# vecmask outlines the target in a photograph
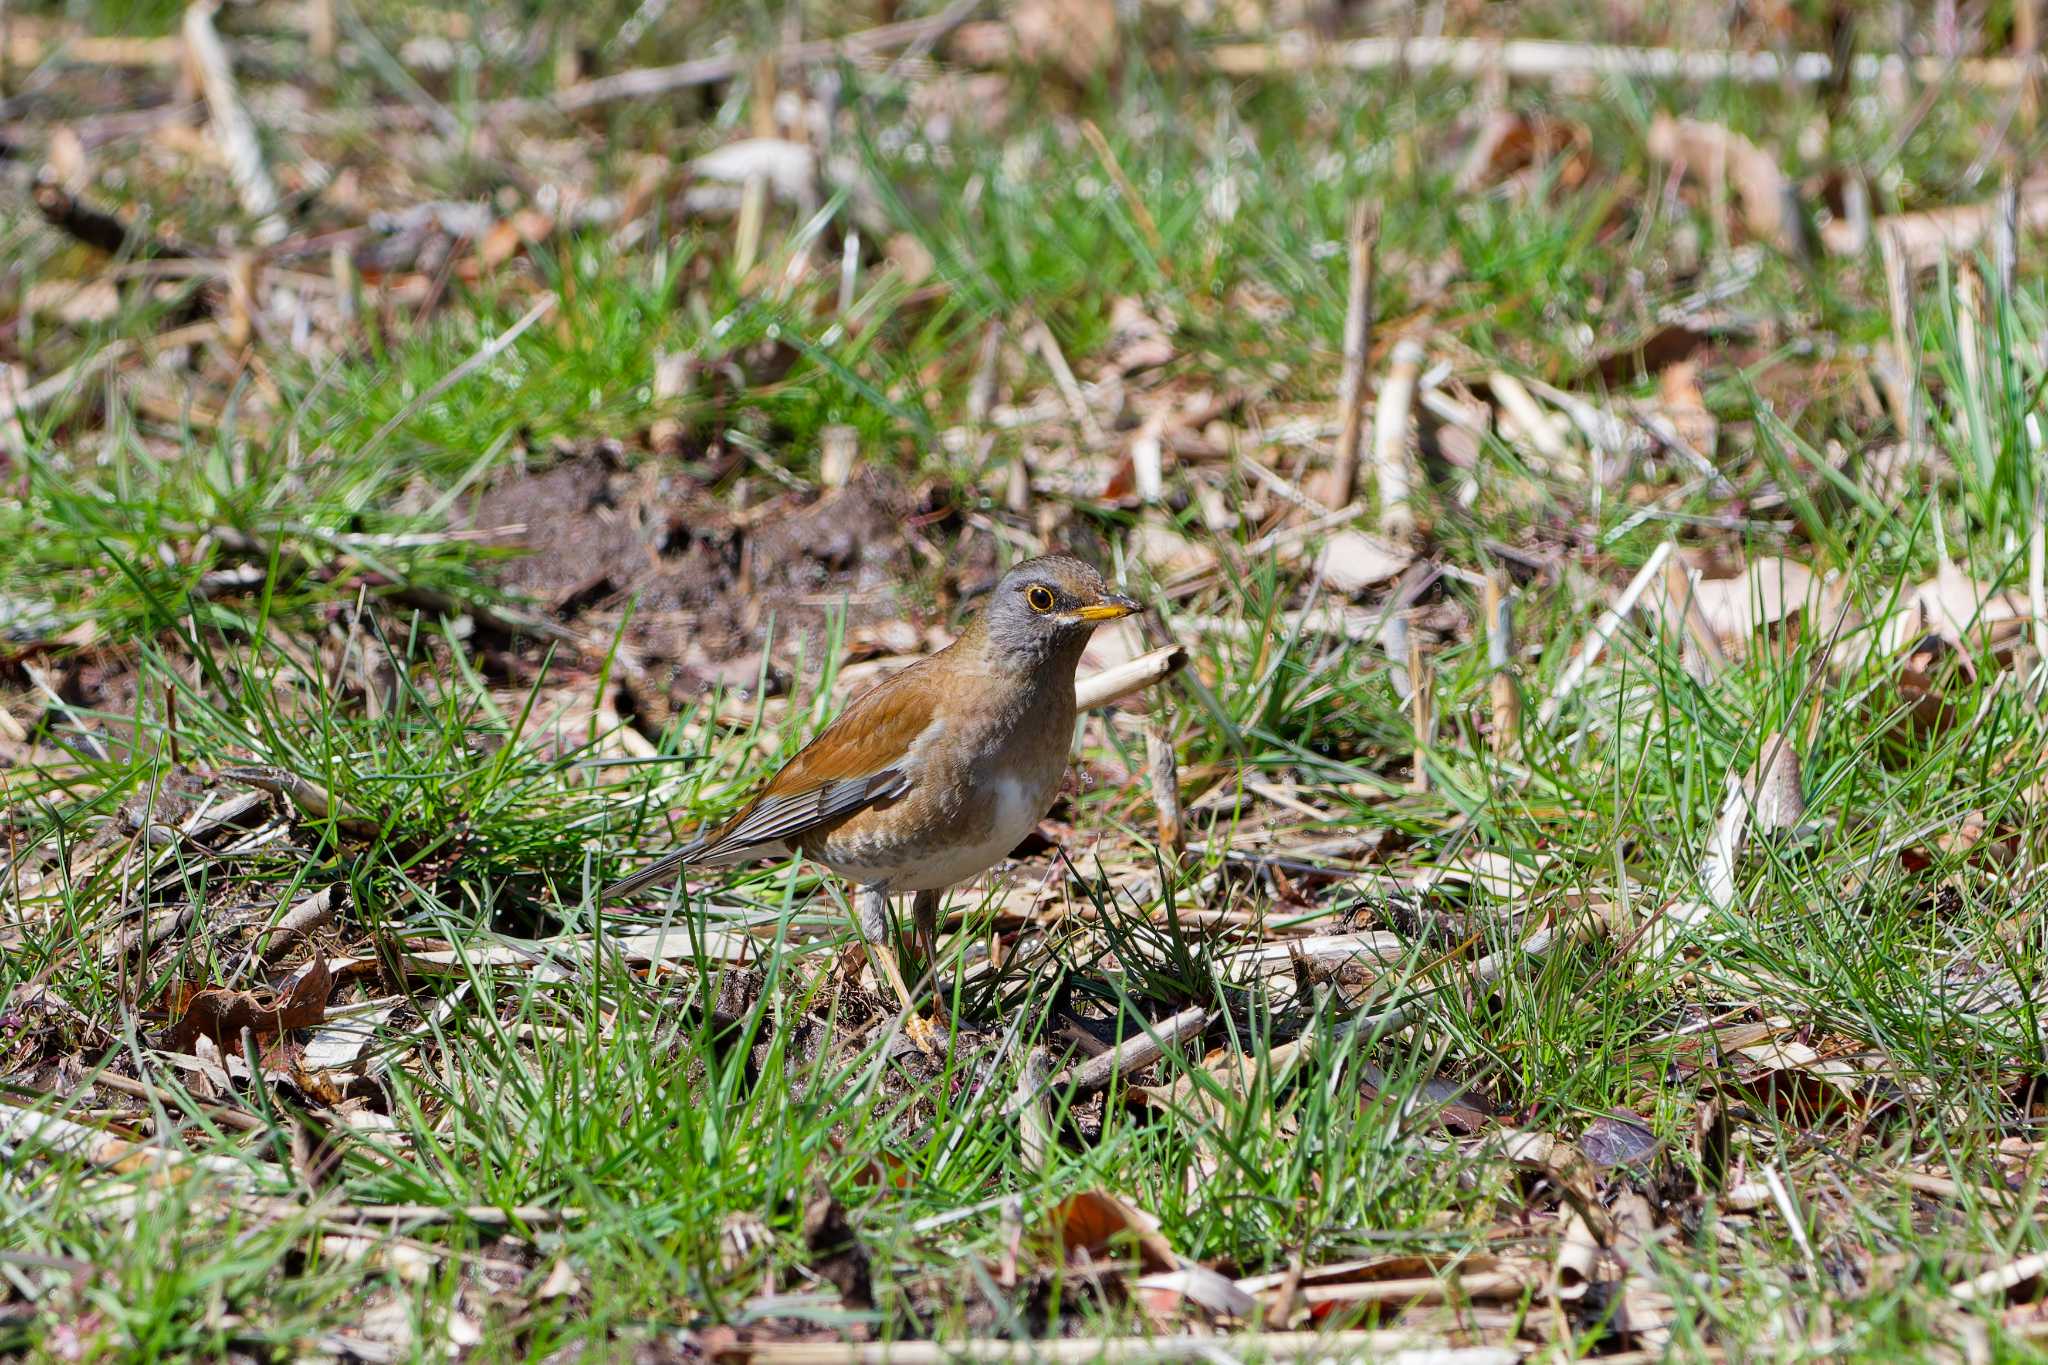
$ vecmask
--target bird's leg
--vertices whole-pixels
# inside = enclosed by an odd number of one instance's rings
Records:
[[[855,906],[855,924],[870,960],[899,997],[905,1012],[915,1013],[913,997],[902,975],[888,940],[889,936],[888,894],[885,885],[868,885],[857,889]]]
[[[936,941],[940,904],[940,892],[936,890],[924,890],[916,893],[913,902],[914,941],[920,961],[920,977],[929,976],[935,993],[937,986],[937,956]]]

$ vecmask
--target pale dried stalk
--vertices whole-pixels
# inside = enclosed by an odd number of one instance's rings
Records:
[[[1225,74],[1247,76],[1333,67],[1362,72],[1400,66],[1412,70],[1438,69],[1469,77],[1503,76],[1509,79],[1572,80],[1618,77],[1630,81],[1683,81],[1707,83],[1819,85],[1833,79],[1833,59],[1823,52],[1704,51],[1545,41],[1415,37],[1371,38],[1324,46],[1296,37],[1276,43],[1225,44],[1209,51],[1210,64]],[[2023,80],[2026,64],[2011,58],[1989,58],[1954,63],[1935,57],[1909,62],[1896,55],[1858,54],[1851,59],[1849,78],[1863,83],[1910,74],[1918,84],[1944,84],[1956,80],[1989,88],[2012,89]]]
[[[1107,444],[1107,437],[1088,404],[1085,395],[1066,358],[1049,328],[1041,320],[1033,328],[1033,341],[1054,377],[1055,383],[1073,418],[1091,448],[1099,449]]]
[[[1139,656],[1122,664],[1078,680],[1074,686],[1077,710],[1085,711],[1114,703],[1163,681],[1186,665],[1188,657],[1183,646],[1168,645]]]
[[[1338,404],[1339,436],[1333,459],[1326,501],[1332,508],[1347,505],[1354,497],[1359,452],[1362,440],[1367,365],[1370,349],[1375,252],[1378,234],[1378,216],[1363,201],[1355,207],[1350,226],[1350,265]]]
[[[1395,346],[1386,384],[1382,387],[1375,410],[1373,453],[1379,502],[1378,526],[1382,535],[1397,542],[1406,541],[1415,533],[1415,518],[1411,498],[1413,490],[1413,471],[1408,442],[1408,426],[1424,357],[1422,345],[1406,337]]]
[[[1567,668],[1556,689],[1539,710],[1537,723],[1540,728],[1548,728],[1564,704],[1583,681],[1586,673],[1601,655],[1626,616],[1633,610],[1650,583],[1658,579],[1672,553],[1672,543],[1666,540],[1655,549],[1613,605],[1597,619],[1576,656]]]
[[[1187,1334],[1015,1341],[985,1338],[938,1341],[855,1342],[766,1342],[737,1344],[730,1354],[764,1365],[953,1365],[957,1362],[1047,1362],[1051,1365],[1079,1365],[1083,1362],[1117,1365],[1139,1362],[1212,1360],[1219,1354],[1216,1336]],[[1399,1360],[1406,1365],[1512,1365],[1523,1353],[1508,1348],[1452,1346],[1444,1335],[1399,1329],[1364,1329],[1341,1331],[1266,1332],[1256,1338],[1259,1358],[1272,1361],[1312,1359]]]
[[[253,237],[260,245],[280,241],[289,231],[280,214],[280,195],[266,165],[256,129],[239,94],[229,54],[213,23],[219,0],[195,0],[184,13],[183,38],[192,63],[199,74],[214,134],[245,213],[257,221]]]
[[[1197,1005],[1123,1040],[1110,1050],[1062,1073],[1051,1084],[1086,1092],[1102,1088],[1115,1076],[1141,1070],[1159,1060],[1169,1047],[1176,1047],[1202,1034],[1214,1019],[1213,1013]]]
[[[1492,713],[1492,747],[1497,756],[1507,757],[1518,748],[1520,737],[1520,691],[1513,673],[1515,646],[1512,602],[1504,575],[1497,569],[1487,573],[1484,592],[1484,610],[1491,675],[1490,690]]]
[[[1413,769],[1408,786],[1410,791],[1420,793],[1428,791],[1430,786],[1427,761],[1433,713],[1433,677],[1417,640],[1411,634],[1408,653],[1408,665],[1411,682],[1410,704],[1413,735]]]
[[[1046,1168],[1055,1136],[1046,1097],[1048,1091],[1042,1054],[1035,1046],[1027,1051],[1019,1071],[1015,1102],[1019,1128],[1019,1140],[1024,1167],[1028,1172],[1042,1173]]]
[[[1967,396],[1973,401],[1981,399],[1983,392],[1983,358],[1981,346],[1985,301],[1983,281],[1972,262],[1958,262],[1956,284],[1957,344],[1961,359]]]
[[[1501,410],[1510,417],[1529,443],[1554,471],[1561,469],[1569,459],[1569,451],[1544,412],[1521,382],[1505,372],[1496,370],[1488,376],[1488,384]]]
[[[1888,400],[1893,408],[1894,421],[1909,450],[1917,453],[1924,450],[1921,434],[1922,419],[1917,401],[1919,355],[1911,299],[1911,272],[1902,241],[1895,230],[1879,226],[1878,239],[1888,298],[1891,325],[1892,373],[1887,376]]]
[[[1169,730],[1163,716],[1155,712],[1147,717],[1146,726],[1147,765],[1155,808],[1160,847],[1177,859],[1185,850],[1185,834],[1177,766],[1177,757]]]

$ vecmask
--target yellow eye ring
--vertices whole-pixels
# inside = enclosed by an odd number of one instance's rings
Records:
[[[1044,586],[1034,585],[1026,590],[1026,601],[1034,612],[1042,614],[1049,612],[1054,608],[1056,601],[1054,594]]]

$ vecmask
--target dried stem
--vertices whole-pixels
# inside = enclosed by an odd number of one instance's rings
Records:
[[[1332,507],[1341,507],[1353,501],[1359,453],[1363,431],[1363,413],[1370,348],[1376,247],[1379,229],[1377,215],[1363,201],[1355,207],[1350,226],[1350,265],[1338,404],[1339,437],[1332,464],[1325,501]]]
[[[1381,534],[1394,541],[1405,541],[1415,534],[1415,515],[1410,501],[1413,489],[1413,469],[1408,440],[1408,425],[1424,356],[1421,344],[1405,337],[1394,349],[1387,381],[1380,394],[1375,412],[1373,453],[1379,501],[1378,524]]]

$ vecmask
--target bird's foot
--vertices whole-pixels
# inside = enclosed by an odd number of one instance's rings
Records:
[[[907,1012],[904,1018],[903,1035],[929,1060],[936,1062],[942,1058],[944,1045],[949,1039],[944,1023],[915,1012]]]

